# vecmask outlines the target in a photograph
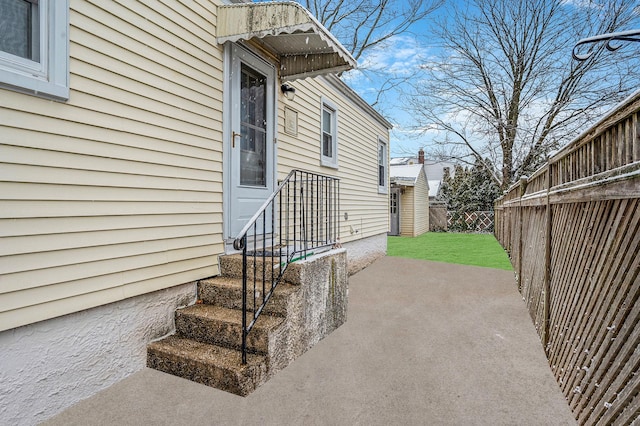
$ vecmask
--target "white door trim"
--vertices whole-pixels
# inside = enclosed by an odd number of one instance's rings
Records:
[[[233,115],[232,111],[233,105],[233,92],[234,56],[239,53],[253,61],[268,66],[272,71],[269,76],[273,79],[272,83],[273,91],[271,106],[272,113],[269,119],[272,127],[272,140],[270,144],[271,154],[271,166],[270,175],[266,178],[271,178],[274,190],[277,186],[277,160],[278,112],[277,73],[276,66],[240,44],[227,42],[224,46],[223,81],[223,112],[222,116],[223,124],[223,235],[227,248],[236,236],[232,234],[231,221],[232,188],[233,182],[232,153]]]

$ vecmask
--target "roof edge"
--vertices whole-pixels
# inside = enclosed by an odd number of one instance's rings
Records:
[[[353,90],[350,86],[337,76],[334,74],[327,74],[322,77],[337,90],[341,92],[347,96],[347,98],[373,117],[377,119],[380,123],[388,129],[391,130],[394,126],[385,117]]]
[[[357,62],[350,53],[310,12],[298,3],[289,1],[280,1],[278,2],[222,4],[218,6],[219,34],[216,39],[219,44],[255,38],[263,38],[267,36],[277,36],[281,34],[291,34],[297,32],[312,32],[320,37],[331,49],[335,53],[345,62],[341,66],[341,70],[348,69],[353,69],[357,67]],[[223,22],[227,23],[229,19],[226,12],[244,10],[247,25],[237,25],[231,29],[219,23]],[[260,13],[256,13],[258,9],[273,10],[273,15],[272,19],[260,21]],[[287,79],[292,79],[289,75]]]

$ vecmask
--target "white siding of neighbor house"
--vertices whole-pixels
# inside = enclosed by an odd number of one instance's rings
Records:
[[[429,230],[429,192],[428,183],[423,173],[420,173],[416,181],[414,188],[414,236],[421,235]]]
[[[413,237],[414,235],[414,187],[405,185],[403,194],[401,194],[400,207],[400,235],[403,236]]]
[[[414,237],[422,234],[428,231],[429,227],[429,206],[428,202],[429,196],[428,183],[422,171],[418,176],[413,186],[403,186],[404,192],[401,196],[400,213],[400,235],[405,236]]]
[[[62,103],[0,89],[0,325],[0,331],[218,274],[217,255],[222,253],[222,49],[215,43],[215,5],[205,0],[183,4],[178,2],[70,1],[70,99]]]
[[[290,84],[296,88],[296,96],[293,102],[280,95],[279,101],[279,124],[277,149],[278,157],[278,179],[284,178],[291,169],[297,168],[340,178],[340,236],[342,242],[348,242],[388,232],[389,227],[388,194],[379,192],[378,183],[378,138],[389,140],[389,129],[350,99],[337,91],[336,87],[323,78],[295,80]],[[320,140],[322,98],[338,106],[338,168],[321,166]],[[298,135],[293,136],[285,132],[284,110],[287,106],[298,113]],[[343,216],[347,212],[348,220]]]

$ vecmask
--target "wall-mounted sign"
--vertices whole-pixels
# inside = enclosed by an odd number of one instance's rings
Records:
[[[298,112],[288,107],[285,107],[285,132],[290,135],[297,136],[298,130]]]

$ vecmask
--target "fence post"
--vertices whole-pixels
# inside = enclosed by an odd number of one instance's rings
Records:
[[[546,227],[545,250],[544,278],[543,287],[544,296],[543,303],[543,325],[542,342],[545,352],[549,353],[548,350],[550,327],[550,303],[551,291],[550,287],[551,271],[551,255],[552,233],[552,212],[549,195],[552,184],[552,165],[550,162],[547,167],[546,194]]]
[[[522,233],[523,229],[523,217],[524,209],[522,206],[522,197],[525,195],[528,177],[526,176],[521,176],[519,184],[519,197],[518,206],[517,210],[519,215],[519,230],[518,253],[518,267],[517,265],[518,286],[519,292],[522,292],[522,271],[523,237]]]

